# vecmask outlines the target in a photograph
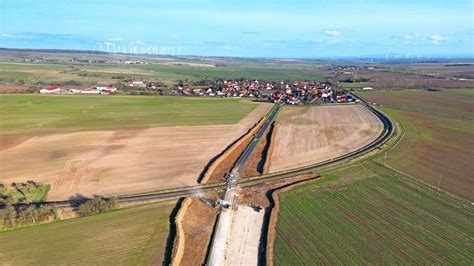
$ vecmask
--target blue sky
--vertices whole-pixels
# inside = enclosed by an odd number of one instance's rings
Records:
[[[0,0],[0,46],[14,48],[44,48],[98,50],[114,52],[159,53],[169,53],[185,55],[269,57],[295,57],[314,58],[395,54],[420,56],[429,55],[444,55],[473,54],[473,2],[461,0],[401,0],[395,1],[381,0],[323,1],[313,0],[274,1],[264,0],[223,0],[219,1],[203,0],[134,0],[95,1],[89,0]]]

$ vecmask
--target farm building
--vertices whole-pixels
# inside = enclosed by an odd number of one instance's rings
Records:
[[[99,90],[95,88],[83,88],[85,89],[81,89],[79,90],[81,94],[101,94],[102,91]]]
[[[40,90],[39,92],[45,94],[59,93],[63,90],[60,89],[62,88],[58,86],[50,86],[52,87],[47,87]]]
[[[98,84],[96,87],[96,88],[98,91],[102,91],[110,93],[115,92],[117,90],[114,84]]]
[[[148,82],[140,80],[128,80],[124,81],[124,83],[125,86],[134,87],[144,88],[147,87]]]

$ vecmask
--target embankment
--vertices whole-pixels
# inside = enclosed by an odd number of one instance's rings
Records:
[[[272,137],[274,130],[274,122],[268,127],[264,134],[266,136],[259,144],[254,151],[250,157],[241,173],[242,177],[251,176],[256,176],[268,173],[269,165],[269,152],[272,141]]]
[[[171,264],[172,266],[180,265],[183,254],[184,256],[185,242],[186,238],[184,237],[185,233],[183,227],[183,219],[192,201],[192,198],[185,198],[182,203],[180,208],[176,216],[175,221],[176,232],[176,236],[173,243],[173,248]]]
[[[172,260],[173,254],[174,243],[176,238],[177,231],[176,222],[176,218],[178,214],[184,200],[184,198],[180,198],[177,202],[175,207],[173,209],[169,217],[169,232],[166,244],[165,253],[163,257],[163,261],[162,264],[165,265],[170,265]]]
[[[204,184],[225,181],[225,175],[232,167],[236,161],[251,141],[260,128],[264,123],[265,119],[261,118],[259,122],[252,127],[249,131],[235,142],[226,148],[221,154],[221,155],[211,161],[210,165],[205,167],[205,173],[201,174],[202,178],[197,182]]]
[[[175,242],[174,253],[171,265],[201,265],[205,262],[207,250],[207,248],[210,242],[214,224],[217,216],[217,210],[197,198],[186,198],[176,218],[177,232],[177,236]]]

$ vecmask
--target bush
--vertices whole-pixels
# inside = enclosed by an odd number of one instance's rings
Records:
[[[79,207],[78,214],[81,216],[87,216],[96,214],[108,211],[117,207],[118,205],[116,198],[112,198],[108,199],[97,196],[92,199],[88,200],[80,205]]]
[[[9,203],[7,202],[4,208],[0,210],[0,229],[12,229],[33,224],[40,223],[55,219],[57,218],[57,211],[55,207],[49,206],[44,205],[39,207],[32,205],[23,206],[16,209]]]
[[[34,207],[36,206],[28,205],[30,206],[23,207],[17,210],[17,216],[16,221],[18,224],[23,226],[36,223],[43,222],[53,219],[57,219],[57,213],[56,209],[48,206]]]

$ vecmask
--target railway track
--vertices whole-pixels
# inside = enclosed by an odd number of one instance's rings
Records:
[[[375,114],[383,124],[384,129],[380,135],[371,143],[350,153],[328,160],[314,164],[282,172],[274,173],[262,176],[243,178],[239,181],[240,186],[245,187],[257,185],[266,182],[283,179],[294,176],[313,172],[322,168],[330,166],[351,160],[376,149],[388,141],[393,134],[393,125],[390,119],[383,113],[375,108],[369,103],[360,97],[350,93],[355,98],[371,112]],[[119,203],[127,203],[176,198],[211,192],[225,191],[227,184],[223,183],[217,183],[208,185],[199,185],[173,189],[130,195],[124,195],[116,197]],[[30,203],[36,205],[53,205],[59,208],[75,207],[85,202],[88,198],[80,198],[61,201],[51,201]],[[29,204],[17,204],[16,206],[23,206]]]

